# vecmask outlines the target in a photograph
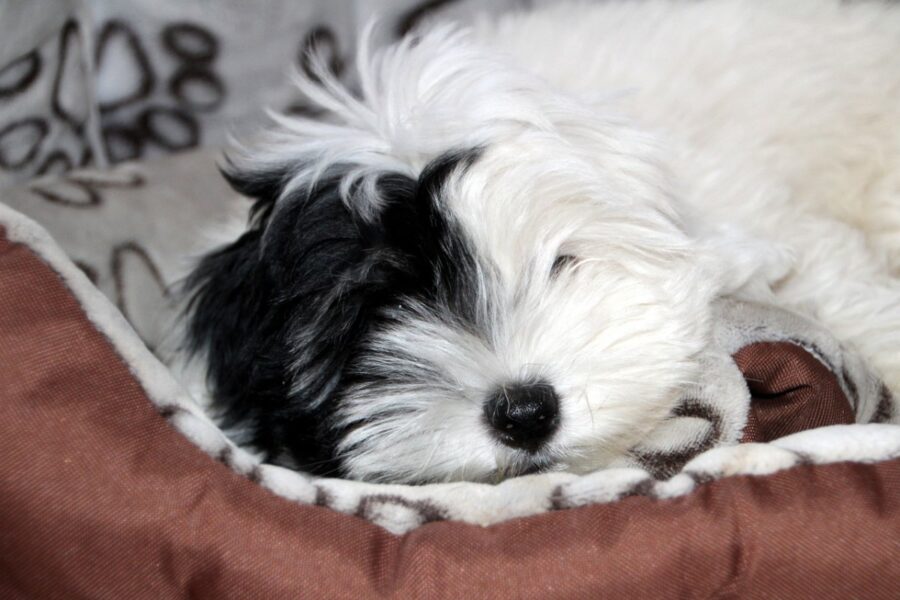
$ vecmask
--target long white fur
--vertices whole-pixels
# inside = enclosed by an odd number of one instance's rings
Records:
[[[362,97],[356,98],[323,71],[320,83],[298,77],[299,89],[331,114],[326,121],[276,116],[279,128],[264,146],[247,151],[252,162],[296,165],[289,188],[310,185],[333,164],[358,164],[343,184],[361,181],[371,192],[346,196],[362,214],[373,216],[381,204],[373,182],[385,170],[416,176],[425,163],[450,149],[484,147],[480,160],[445,186],[444,201],[487,265],[478,284],[487,331],[479,337],[416,306],[397,307],[403,325],[379,334],[371,344],[392,351],[391,368],[437,372],[421,384],[350,392],[341,413],[346,422],[360,422],[339,447],[351,476],[399,481],[489,479],[513,472],[529,458],[495,442],[480,417],[485,394],[505,380],[537,375],[551,379],[561,397],[561,427],[539,457],[559,469],[585,472],[605,465],[647,434],[674,406],[682,386],[696,378],[698,353],[708,341],[710,300],[728,294],[772,301],[816,318],[874,363],[896,394],[900,389],[900,142],[900,7],[876,2],[845,4],[832,0],[729,0],[686,2],[647,0],[559,6],[482,22],[470,33],[443,25],[374,53],[362,42],[357,62]],[[577,262],[554,279],[548,273],[559,254],[577,256]]]
[[[777,291],[779,301],[812,314],[875,362],[895,391],[900,381],[900,138],[900,8],[887,2],[842,3],[835,0],[734,0],[686,3],[653,0],[636,4],[614,2],[592,7],[557,6],[532,14],[523,14],[480,29],[480,34],[497,48],[548,80],[554,87],[587,97],[601,90],[622,90],[616,108],[657,132],[669,147],[671,160],[683,189],[683,199],[703,221],[741,229],[747,236],[785,245],[797,262]],[[555,35],[552,53],[543,53],[533,41]]]

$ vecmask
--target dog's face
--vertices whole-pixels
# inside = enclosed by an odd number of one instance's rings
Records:
[[[190,330],[192,346],[206,357],[213,392],[231,425],[245,429],[249,441],[279,460],[307,470],[376,481],[417,482],[466,479],[487,481],[538,470],[593,470],[620,456],[667,415],[696,371],[696,357],[704,344],[710,292],[676,211],[666,177],[645,137],[616,120],[599,121],[569,106],[552,106],[560,113],[549,123],[484,115],[467,136],[446,136],[444,149],[433,138],[417,153],[391,151],[370,162],[373,139],[344,124],[316,130],[334,135],[335,156],[310,167],[310,154],[321,149],[321,141],[284,143],[256,168],[231,170],[229,177],[239,191],[257,199],[256,215],[248,232],[233,244],[205,258],[189,282],[194,291]],[[547,115],[547,105],[538,103],[535,111]]]

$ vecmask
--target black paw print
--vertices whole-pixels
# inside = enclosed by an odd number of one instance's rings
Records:
[[[218,40],[208,29],[192,23],[175,22],[165,25],[160,32],[161,47],[177,63],[174,69],[164,82],[164,88],[173,104],[157,104],[152,100],[157,88],[157,75],[140,38],[125,21],[115,20],[106,23],[99,34],[96,59],[98,71],[102,71],[106,62],[125,55],[133,73],[131,86],[113,98],[108,98],[99,106],[105,116],[133,107],[138,108],[128,120],[118,117],[104,119],[103,135],[111,161],[115,162],[137,158],[143,155],[149,145],[170,152],[188,149],[199,145],[201,141],[199,114],[212,112],[221,107],[226,95],[226,87],[213,68],[220,49]]]
[[[55,44],[55,67],[53,60],[53,46],[34,49],[0,69],[0,106],[32,101],[25,94],[43,77],[52,77],[50,113],[29,115],[14,121],[0,124],[0,170],[19,171],[40,175],[65,171],[75,166],[84,166],[91,161],[90,149],[85,137],[86,124],[88,113],[86,100],[78,87],[84,85],[85,77],[82,67],[81,54],[83,43],[80,29],[73,19],[63,24]],[[61,141],[68,151],[62,148],[44,148],[48,136]],[[74,147],[78,156],[72,157],[69,153]]]
[[[317,25],[309,30],[299,43],[296,56],[296,63],[300,70],[309,78],[314,81],[319,81],[320,78],[313,64],[313,56],[319,56],[323,58],[325,67],[334,75],[339,78],[343,75],[346,66],[337,37],[333,30],[325,25]],[[311,117],[319,116],[321,112],[318,108],[310,105],[304,100],[297,100],[288,105],[285,109],[286,114]]]

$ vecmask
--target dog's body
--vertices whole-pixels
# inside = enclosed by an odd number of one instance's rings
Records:
[[[241,239],[205,258],[188,282],[192,293],[189,334],[192,350],[207,365],[211,392],[230,425],[245,430],[245,440],[277,460],[312,471],[382,481],[488,480],[538,469],[593,470],[621,456],[665,417],[699,368],[698,356],[709,342],[710,302],[730,294],[778,304],[816,318],[876,365],[893,391],[900,392],[900,116],[900,8],[875,2],[847,5],[829,1],[730,0],[687,3],[652,1],[557,7],[480,24],[467,36],[439,26],[369,58],[364,48],[359,59],[361,101],[323,74],[323,84],[301,80],[301,90],[332,114],[326,121],[279,118],[281,128],[228,172],[237,190],[257,199],[256,217]]]

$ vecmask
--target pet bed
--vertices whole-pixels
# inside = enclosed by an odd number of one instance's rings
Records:
[[[496,485],[469,483],[399,486],[316,478],[261,462],[229,441],[153,351],[163,345],[176,307],[168,286],[185,272],[185,260],[205,226],[246,210],[245,202],[226,189],[215,169],[216,148],[184,149],[219,142],[221,119],[240,119],[249,97],[213,30],[236,32],[225,17],[213,24],[160,12],[135,24],[98,1],[87,25],[78,3],[57,2],[64,17],[51,22],[19,7],[20,26],[42,27],[41,46],[0,57],[0,155],[6,187],[0,191],[0,498],[0,597],[488,597],[895,597],[900,561],[900,430],[896,402],[863,362],[810,321],[763,306],[723,301],[717,308],[716,344],[708,353],[705,374],[664,424],[622,464],[586,476],[551,472],[512,479]],[[209,90],[230,90],[214,104],[187,101],[154,79],[134,78],[147,93],[113,103],[89,83],[103,77],[103,62],[85,61],[79,43],[102,48],[109,29],[141,71],[157,73],[173,55],[218,78]],[[332,28],[309,25],[310,14],[302,15],[306,30],[336,42]],[[107,167],[109,159],[139,157],[142,161]],[[153,112],[166,100],[173,112]],[[95,168],[68,170],[81,161]]]

